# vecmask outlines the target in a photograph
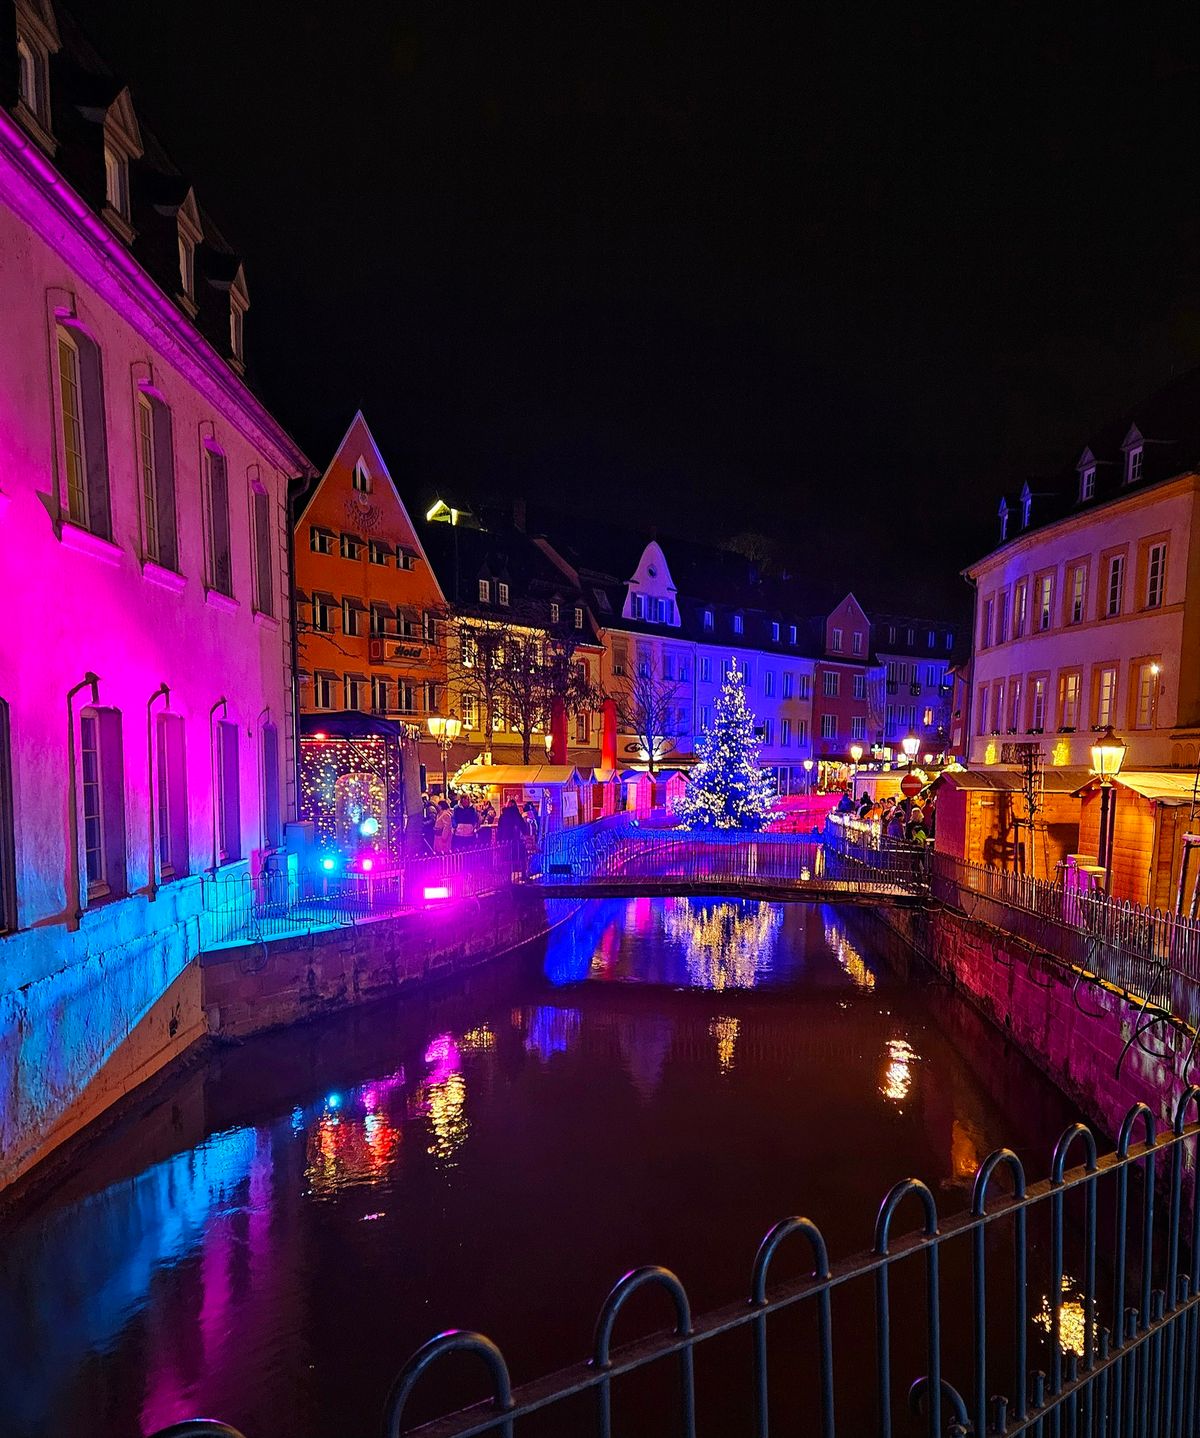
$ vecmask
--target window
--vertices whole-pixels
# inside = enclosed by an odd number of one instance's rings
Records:
[[[993,634],[994,600],[989,597],[984,604],[980,640],[980,648],[988,648],[993,642]]]
[[[583,626],[584,613],[582,607],[577,606],[574,610],[574,629],[581,630]]]
[[[124,895],[126,891],[123,758],[120,713],[112,709],[89,709],[82,714],[80,721],[80,788],[79,797],[87,901]]]
[[[664,680],[672,680],[674,677],[674,659],[672,654],[668,652],[664,652],[662,659],[662,676]]]
[[[681,657],[678,666],[678,680],[681,682],[687,682],[689,677],[689,667],[686,658]]]
[[[107,454],[101,362],[98,347],[80,329],[59,324],[57,332],[59,395],[67,518],[106,539],[111,538]]]
[[[368,543],[368,562],[373,565],[383,566],[387,565],[390,553],[389,546],[382,542],[371,539]]]
[[[314,675],[314,696],[313,701],[315,709],[333,709],[333,687],[335,676],[327,672],[317,671]]]
[[[360,559],[362,548],[362,540],[356,535],[343,532],[340,536],[340,554],[342,558],[356,561]]]
[[[398,569],[406,572],[410,572],[415,568],[416,558],[415,553],[398,547],[396,553],[396,565]]]
[[[1108,563],[1106,590],[1105,617],[1117,617],[1122,610],[1125,567],[1125,555],[1117,554],[1110,557]]]
[[[405,679],[399,679],[396,684],[396,705],[398,712],[408,714],[416,713],[416,697],[413,683]]]
[[[947,631],[945,637],[945,646],[947,650],[953,649],[954,635],[953,631]]]
[[[743,616],[739,613],[734,613],[732,621],[733,632],[739,635],[743,633],[744,626],[743,621]]]
[[[927,729],[932,727],[934,723],[934,712],[931,706],[926,706],[923,712],[923,727]]]
[[[332,532],[317,526],[310,526],[310,548],[312,552],[328,556],[333,554],[333,544],[334,536]]]
[[[885,720],[885,732],[890,737],[896,733],[896,706],[891,704],[886,705]]]
[[[828,697],[837,697],[840,690],[840,675],[837,671],[825,670],[823,674],[823,696]]]
[[[1078,671],[1068,671],[1059,675],[1059,713],[1060,729],[1073,731],[1078,727],[1079,715],[1080,675]]]
[[[194,242],[185,234],[181,232],[178,237],[178,254],[181,294],[189,299],[194,298],[195,276],[194,260],[195,252]]]
[[[38,72],[39,68],[37,59],[33,51],[23,37],[18,37],[17,44],[18,66],[18,96],[31,113],[40,119],[41,113],[39,97]]]
[[[552,624],[558,624],[560,621],[560,606],[558,602],[550,602],[550,619]]]
[[[314,632],[332,633],[331,608],[330,596],[314,593],[311,603],[312,615],[312,628]]]
[[[771,637],[773,642],[779,642],[780,638],[780,625],[778,621],[771,621]]]
[[[244,310],[235,299],[231,298],[230,317],[230,352],[233,359],[239,362],[243,360],[244,334]]]
[[[478,598],[480,602],[489,603],[491,599],[491,585],[489,580],[481,578],[478,582]]]
[[[861,655],[863,652],[863,635],[861,631],[854,631],[852,634],[852,652],[856,655]]]
[[[1102,729],[1114,723],[1116,713],[1117,671],[1115,666],[1105,666],[1096,671],[1095,695],[1094,728]]]
[[[254,563],[254,609],[264,616],[274,616],[274,590],[271,548],[271,505],[269,493],[259,483],[253,483],[251,492]]]
[[[282,838],[280,788],[280,774],[278,728],[273,722],[268,721],[263,724],[260,731],[263,793],[262,830],[264,845],[269,848],[278,848]]]
[[[615,641],[613,649],[612,672],[615,677],[622,677],[627,673],[628,657],[628,648],[625,641]]]
[[[9,707],[5,701],[0,700],[0,934],[16,929],[18,922],[16,890],[15,810],[13,791],[12,750]]]
[[[1155,661],[1146,661],[1135,666],[1135,684],[1136,704],[1134,716],[1134,728],[1147,729],[1155,727],[1157,716],[1156,712],[1159,681],[1159,664]]]
[[[821,716],[821,730],[822,738],[829,739],[833,739],[837,737],[837,716],[834,714],[826,713]]]
[[[1006,541],[1007,535],[1009,515],[1009,511],[1006,499],[1002,497],[998,509],[998,514],[1000,522],[1000,538],[1002,543]]]
[[[1037,619],[1039,632],[1050,629],[1052,618],[1053,592],[1053,575],[1043,575],[1036,580],[1036,591]]]
[[[833,652],[841,652],[843,647],[843,633],[842,629],[838,627],[834,627],[831,631],[830,648]]]
[[[981,684],[978,689],[976,720],[976,735],[982,735],[986,733],[987,729],[989,686],[985,684]]]
[[[140,391],[137,396],[138,458],[142,504],[144,557],[171,570],[178,569],[178,556],[175,505],[175,483],[171,415],[168,407],[155,397]]]
[[[366,681],[362,675],[346,674],[343,681],[344,697],[343,707],[347,710],[357,711],[361,709],[366,687]]]
[[[1005,685],[1004,680],[1000,679],[993,685],[993,704],[991,732],[996,735],[1002,732],[1005,710]]]
[[[784,672],[782,678],[782,699],[789,700],[793,698],[794,686],[794,675],[790,672]]]
[[[112,145],[106,142],[104,146],[105,192],[107,204],[123,219],[129,220],[128,158]]]
[[[390,685],[388,679],[374,674],[371,678],[371,708],[373,713],[380,714],[386,714],[390,707]]]
[[[589,737],[588,715],[581,713],[576,715],[575,724],[575,741],[578,745],[588,743]]]
[[[710,609],[705,609],[703,613],[703,626],[705,630],[711,631],[714,626],[713,611]]]
[[[1009,607],[1009,596],[1007,591],[1001,591],[998,597],[996,613],[996,643],[1001,644],[1007,641],[1008,635]]]
[[[1024,637],[1027,619],[1028,587],[1028,582],[1023,580],[1016,585],[1013,592],[1013,608],[1012,631],[1014,639]]]
[[[851,722],[851,738],[854,740],[864,740],[866,737],[866,720],[864,716],[853,716]]]
[[[797,625],[789,625],[789,643],[793,645],[797,643]]]
[[[439,698],[438,685],[432,681],[424,681],[424,697],[426,712],[436,714],[439,709]]]
[[[798,676],[797,696],[801,700],[809,700],[811,692],[811,677],[808,673],[803,673]]]
[[[1132,447],[1127,451],[1126,466],[1126,483],[1131,484],[1138,482],[1142,478],[1143,466],[1143,446],[1139,444]]]
[[[342,602],[342,610],[343,632],[347,637],[358,637],[361,633],[361,616],[362,606],[359,600],[351,598],[344,598]]]
[[[699,726],[702,732],[707,732],[710,727],[711,715],[711,709],[707,706],[702,706],[699,715],[700,722]]]
[[[1095,485],[1096,469],[1095,465],[1090,465],[1083,468],[1080,473],[1080,487],[1079,496],[1080,502],[1091,500],[1095,494]]]
[[[699,679],[703,682],[711,682],[712,678],[712,662],[710,657],[706,656],[702,656],[699,660]]]
[[[764,672],[763,681],[763,690],[765,698],[772,698],[775,694],[775,681],[776,677],[774,671],[768,670]]]
[[[867,696],[866,676],[861,674],[854,675],[854,683],[853,692],[855,700],[865,700]]]
[[[645,614],[645,600],[643,594],[637,593],[631,596],[630,605],[631,618],[635,620],[640,620],[644,618]]]
[[[1030,705],[1030,732],[1043,733],[1045,725],[1045,713],[1047,682],[1045,676],[1037,676],[1032,681]]]
[[[1032,495],[1027,485],[1023,489],[1021,497],[1022,528],[1028,528],[1030,523],[1031,515],[1031,505]]]
[[[1146,608],[1156,608],[1162,606],[1165,589],[1165,568],[1167,547],[1165,542],[1156,542],[1149,547],[1147,558]]]
[[[500,605],[507,606],[509,603],[509,584],[502,582],[498,582],[497,587],[497,601]]]
[[[1070,604],[1069,623],[1073,625],[1082,623],[1085,617],[1087,577],[1087,564],[1077,564],[1070,570]]]
[[[499,698],[493,701],[491,714],[492,732],[499,732],[504,730],[505,726],[505,721],[503,703]]]
[[[1020,677],[1013,677],[1009,683],[1009,731],[1014,734],[1020,731],[1021,723],[1021,710],[1023,685]]]
[[[469,694],[462,696],[462,708],[464,728],[470,732],[479,728],[478,715],[478,699],[476,695]]]
[[[352,486],[354,490],[363,493],[370,493],[371,483],[364,461],[360,458],[355,464],[352,475]]]
[[[204,452],[208,506],[210,553],[210,587],[225,596],[233,596],[231,544],[226,456],[220,451],[206,446]]]
[[[932,630],[929,630],[927,636],[927,647],[931,649],[935,648],[936,638],[936,631]]]
[[[773,746],[773,721],[769,718],[763,719],[762,730],[762,740],[765,745],[769,746]]]
[[[217,768],[218,864],[237,861],[241,856],[239,741],[237,724],[222,719],[216,724]]]

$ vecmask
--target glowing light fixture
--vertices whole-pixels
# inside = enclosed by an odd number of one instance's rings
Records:
[[[920,747],[920,741],[915,735],[909,734],[902,742],[902,748],[910,764],[914,761],[916,755]]]
[[[426,886],[423,891],[424,900],[444,900],[450,898],[450,891],[448,886],[442,885],[437,885],[433,886]]]
[[[380,825],[378,819],[373,816],[367,816],[359,826],[360,835],[368,838],[373,837],[378,833]]]
[[[858,765],[862,758],[864,750],[861,744],[856,743],[851,745],[849,750],[850,756],[854,764]]]
[[[364,857],[361,862],[361,869],[365,872],[370,872],[373,868],[373,859],[370,857]]]
[[[317,731],[312,736],[315,740],[324,741],[328,738],[328,734],[324,731]]]
[[[321,861],[323,870],[327,872],[332,872],[336,867],[337,862],[335,858],[331,856],[326,856]]]
[[[427,719],[427,727],[430,734],[438,744],[442,758],[442,793],[444,798],[448,793],[448,757],[450,749],[463,730],[462,721],[453,716],[431,715]]]
[[[1092,771],[1103,783],[1112,781],[1120,772],[1126,752],[1126,745],[1109,725],[1091,747],[1092,763]]]

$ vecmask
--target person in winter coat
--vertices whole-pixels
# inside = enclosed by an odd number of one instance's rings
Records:
[[[502,811],[496,824],[496,843],[515,845],[523,841],[527,833],[527,826],[514,799],[509,799]]]
[[[433,828],[433,848],[435,853],[447,853],[451,851],[452,829],[452,815],[450,807],[445,799],[440,799],[436,806]]]

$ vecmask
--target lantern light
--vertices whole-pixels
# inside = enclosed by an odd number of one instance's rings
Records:
[[[850,746],[849,754],[854,764],[857,765],[861,760],[864,752],[861,744],[855,743]]]
[[[920,747],[920,740],[914,735],[910,734],[902,740],[902,748],[909,762],[912,763]]]
[[[1104,783],[1108,783],[1119,774],[1125,757],[1126,745],[1115,733],[1110,724],[1091,747],[1093,773]]]
[[[378,833],[380,825],[376,817],[370,815],[363,819],[359,826],[360,835],[369,838],[373,837]]]
[[[370,857],[364,857],[361,862],[361,869],[365,872],[370,872],[373,868],[373,859]]]
[[[325,856],[322,860],[322,868],[327,872],[333,871],[336,867],[337,860],[332,856]]]

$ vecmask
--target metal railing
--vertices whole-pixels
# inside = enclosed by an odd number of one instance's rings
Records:
[[[1148,1107],[1135,1104],[1122,1125],[1116,1150],[1100,1158],[1092,1132],[1082,1123],[1068,1127],[1053,1150],[1049,1179],[1031,1184],[1012,1149],[996,1149],[976,1168],[969,1211],[943,1221],[932,1189],[915,1177],[896,1184],[881,1202],[871,1251],[833,1263],[819,1226],[803,1216],[786,1217],[769,1231],[757,1250],[746,1299],[695,1317],[682,1281],[664,1267],[634,1268],[617,1283],[600,1309],[587,1361],[514,1388],[502,1351],[481,1333],[455,1330],[436,1335],[407,1362],[385,1400],[384,1438],[468,1438],[481,1433],[592,1432],[611,1438],[620,1381],[663,1364],[676,1374],[669,1411],[637,1411],[645,1430],[694,1438],[698,1431],[726,1432],[705,1422],[714,1389],[697,1385],[697,1369],[719,1351],[713,1340],[740,1331],[750,1340],[732,1371],[733,1400],[757,1438],[787,1429],[833,1437],[866,1431],[892,1438],[907,1406],[928,1438],[1029,1434],[1047,1438],[1180,1438],[1197,1433],[1200,1368],[1200,1209],[1194,1201],[1195,1144],[1200,1124],[1185,1121],[1200,1092],[1190,1087],[1181,1098],[1170,1131],[1158,1135]],[[413,1429],[408,1421],[414,1394],[431,1370],[441,1372],[463,1354],[478,1362],[491,1398]],[[662,1289],[671,1311],[672,1328],[615,1348],[614,1328],[628,1299],[642,1288]],[[869,1325],[839,1328],[844,1346],[835,1344],[831,1301],[855,1286],[871,1307],[874,1363],[865,1362]],[[771,1281],[777,1254],[799,1240],[811,1259],[811,1273],[779,1283]],[[769,1360],[775,1321],[788,1310],[811,1317],[811,1331],[787,1321],[786,1364],[773,1370]],[[155,1438],[228,1438],[232,1430],[184,1425]],[[800,1430],[777,1421],[785,1398],[797,1399],[809,1420]],[[918,1221],[916,1231],[896,1232],[901,1207]],[[871,1420],[844,1417],[864,1399],[874,1411]],[[796,1335],[812,1331],[809,1348]]]
[[[261,942],[316,930],[367,922],[431,904],[468,897],[505,886],[524,878],[528,857],[522,845],[493,844],[475,849],[409,858],[398,867],[365,873],[264,870],[258,874],[218,874],[204,879],[201,921],[201,949],[237,942]]]

